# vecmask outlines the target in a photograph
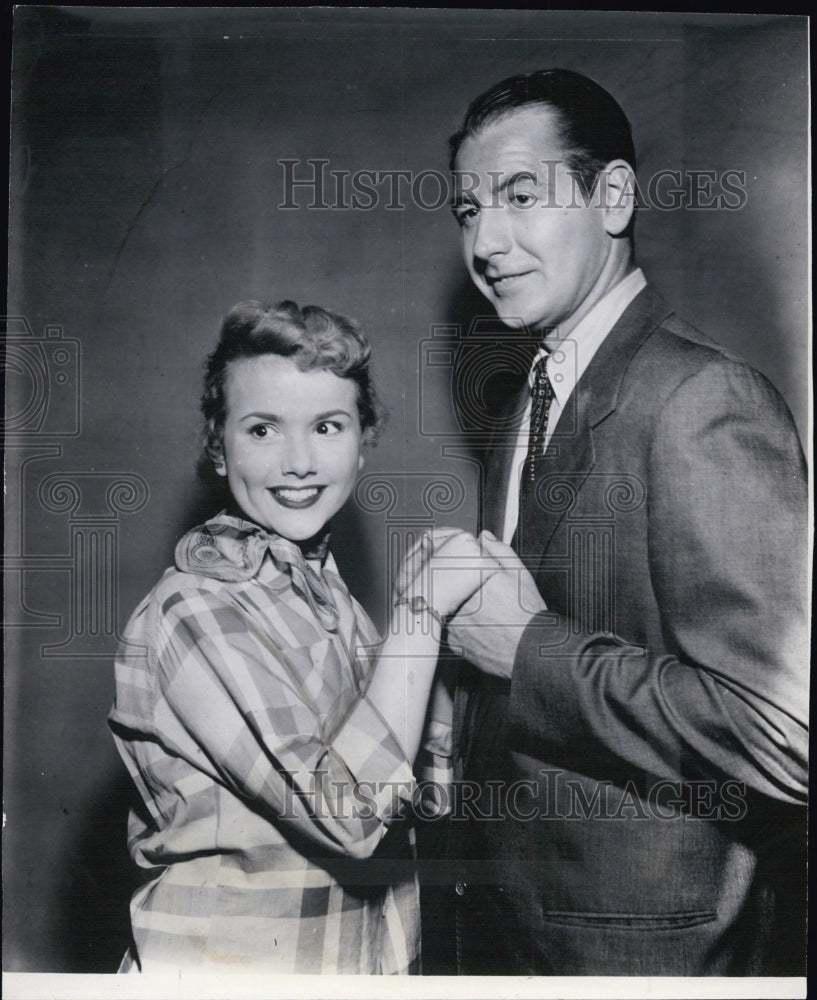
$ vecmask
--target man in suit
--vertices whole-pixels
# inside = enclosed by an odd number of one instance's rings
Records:
[[[474,101],[450,146],[457,193],[454,206],[469,274],[509,329],[531,331],[538,344],[527,385],[497,418],[482,483],[482,527],[514,548],[525,568],[506,564],[449,623],[448,642],[466,658],[454,701],[454,764],[461,788],[449,829],[458,971],[473,974],[641,975],[774,974],[802,972],[801,858],[807,747],[806,489],[802,452],[788,409],[768,381],[674,315],[653,290],[633,260],[635,156],[629,123],[613,97],[581,74],[551,69],[503,81]],[[484,535],[481,547],[503,549]]]

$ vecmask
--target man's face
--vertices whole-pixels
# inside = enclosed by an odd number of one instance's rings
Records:
[[[460,226],[464,256],[471,278],[508,326],[533,328],[567,326],[566,321],[584,311],[607,290],[614,244],[605,227],[605,216],[598,193],[586,205],[576,181],[570,175],[551,109],[542,106],[519,109],[497,119],[463,141],[456,159],[457,194],[453,211]]]

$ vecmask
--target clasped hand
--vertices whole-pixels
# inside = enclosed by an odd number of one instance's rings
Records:
[[[510,677],[517,645],[525,628],[534,614],[547,609],[532,577],[513,550],[488,532],[482,532],[478,538],[459,529],[441,528],[425,534],[406,555],[395,582],[395,600],[420,597],[443,618],[447,619],[449,646],[485,672],[503,677]]]

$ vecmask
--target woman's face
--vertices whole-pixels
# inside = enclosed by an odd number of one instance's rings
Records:
[[[302,541],[316,535],[347,500],[363,463],[361,430],[355,382],[323,369],[301,371],[291,359],[269,354],[230,362],[225,379],[226,416],[223,435],[223,459],[215,465],[217,473],[227,477],[233,497],[246,516],[261,526],[291,540]]]

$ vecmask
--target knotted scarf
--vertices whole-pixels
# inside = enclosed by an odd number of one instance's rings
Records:
[[[176,546],[175,561],[179,570],[228,582],[246,581],[255,577],[260,571],[265,555],[269,552],[277,568],[289,575],[293,588],[305,599],[315,616],[327,631],[337,632],[339,623],[339,605],[332,583],[333,574],[325,576],[318,574],[306,559],[319,559],[323,564],[328,551],[329,533],[328,529],[304,546],[266,530],[249,521],[221,512],[202,526],[187,533]],[[344,594],[342,603],[349,603]]]

